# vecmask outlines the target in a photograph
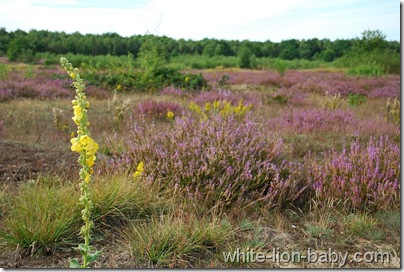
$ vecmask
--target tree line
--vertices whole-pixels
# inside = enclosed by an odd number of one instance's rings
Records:
[[[83,34],[76,32],[70,34],[63,32],[55,32],[44,30],[31,30],[27,32],[22,30],[8,31],[4,28],[0,28],[0,55],[7,56],[11,61],[26,60],[38,53],[64,54],[69,53],[95,56],[100,55],[110,55],[119,56],[131,54],[137,58],[143,44],[150,39],[157,39],[159,43],[164,45],[168,57],[174,57],[180,55],[203,55],[208,57],[217,56],[234,56],[248,58],[252,56],[259,58],[265,57],[270,58],[277,58],[285,60],[303,59],[310,60],[319,60],[329,62],[342,57],[354,49],[371,51],[376,49],[388,50],[395,53],[400,53],[400,43],[396,41],[386,41],[384,34],[380,30],[372,31],[368,30],[362,33],[362,38],[329,40],[316,38],[299,40],[295,39],[290,39],[279,42],[273,42],[269,40],[262,42],[245,40],[241,41],[206,38],[198,41],[181,39],[177,40],[166,36],[142,35],[136,35],[128,37],[123,37],[116,33],[92,34]]]

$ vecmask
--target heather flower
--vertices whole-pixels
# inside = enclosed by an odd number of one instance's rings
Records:
[[[384,209],[395,206],[399,206],[400,168],[400,150],[399,146],[386,137],[380,137],[377,141],[371,138],[367,146],[363,146],[357,141],[353,142],[349,149],[345,149],[340,152],[329,152],[322,163],[315,160],[307,165],[309,181],[311,182],[316,195],[317,201],[324,202],[330,199],[340,199],[346,209],[351,210],[365,210]]]
[[[124,147],[125,152],[116,155],[111,165],[115,170],[117,166],[126,168],[136,176],[142,175],[146,182],[158,183],[164,186],[179,186],[187,191],[188,196],[203,201],[208,205],[214,205],[220,203],[224,205],[246,204],[263,198],[269,191],[269,187],[275,175],[276,164],[280,162],[282,141],[274,135],[268,133],[248,115],[243,118],[238,118],[232,115],[225,117],[219,114],[211,116],[208,120],[196,120],[188,116],[175,119],[171,126],[159,131],[155,131],[153,126],[142,126],[134,125]],[[139,161],[148,165],[147,170],[139,166],[133,170],[133,164]]]

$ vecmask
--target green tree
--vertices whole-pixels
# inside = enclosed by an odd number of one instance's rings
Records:
[[[245,45],[239,48],[238,54],[239,60],[239,64],[240,68],[251,68],[251,63],[250,63],[252,55],[252,50]]]
[[[166,48],[162,42],[156,37],[152,36],[148,36],[141,46],[138,56],[139,66],[140,64],[140,70],[138,76],[138,87],[144,90],[150,91],[152,92],[165,86],[170,84],[170,80],[178,72],[172,69],[168,68],[168,56]]]
[[[27,37],[25,36],[19,36],[11,41],[8,48],[7,53],[7,57],[8,57],[10,61],[15,61],[32,62],[33,60],[33,56],[34,54],[33,49]]]
[[[291,39],[289,40],[285,40],[280,43],[280,51],[281,49],[279,56],[282,59],[289,60],[298,59],[299,57],[299,41],[295,39]]]
[[[376,49],[381,50],[386,48],[387,47],[387,43],[385,39],[387,37],[379,30],[365,30],[362,34],[362,38],[357,42],[356,46],[360,49],[366,51],[371,51]]]

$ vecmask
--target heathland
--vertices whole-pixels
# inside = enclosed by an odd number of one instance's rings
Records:
[[[178,41],[152,36],[125,38],[110,34],[96,36],[38,31],[8,33],[2,28],[8,43],[2,43],[0,63],[0,266],[10,268],[64,268],[69,266],[69,258],[80,257],[74,247],[81,242],[80,167],[70,145],[78,139],[72,105],[75,94],[72,84],[75,74],[65,72],[59,62],[60,56],[66,56],[80,72],[84,80],[91,137],[99,144],[91,163],[92,233],[91,243],[102,252],[90,266],[98,268],[173,267],[222,268],[243,267],[331,268],[340,266],[342,262],[322,259],[314,261],[291,259],[287,263],[270,260],[255,262],[245,257],[248,252],[279,253],[335,252],[349,253],[344,267],[369,268],[400,267],[400,123],[400,52],[396,42],[387,42],[380,31],[364,31],[362,38],[346,41],[317,41],[318,51],[309,51],[316,46],[315,40],[278,43],[233,42],[205,40],[206,46],[197,49],[202,42]],[[244,252],[239,260],[226,261],[226,256],[234,252]],[[113,42],[104,53],[101,39],[107,37]],[[277,55],[265,55],[272,45]],[[339,55],[336,48],[343,45],[345,49]],[[74,116],[81,115],[75,107]],[[135,44],[138,51],[130,51]]]

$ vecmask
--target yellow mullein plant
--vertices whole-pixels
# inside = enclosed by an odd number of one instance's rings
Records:
[[[91,211],[93,207],[91,192],[89,185],[93,180],[93,166],[96,159],[95,155],[98,149],[98,145],[90,136],[88,117],[87,111],[90,106],[84,91],[85,86],[77,68],[73,68],[72,64],[67,59],[62,57],[60,61],[62,65],[72,79],[74,80],[73,85],[76,89],[76,93],[75,100],[72,101],[74,114],[73,119],[77,126],[77,137],[73,137],[71,140],[71,151],[80,153],[78,162],[81,167],[79,174],[82,182],[80,184],[81,191],[80,204],[84,206],[82,213],[84,224],[81,229],[81,233],[84,239],[84,244],[79,244],[78,249],[82,255],[82,263],[80,266],[78,259],[70,259],[70,268],[87,268],[98,256],[101,252],[95,250],[94,247],[90,246],[91,234],[91,230],[93,223],[91,220]]]

